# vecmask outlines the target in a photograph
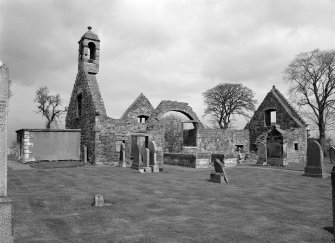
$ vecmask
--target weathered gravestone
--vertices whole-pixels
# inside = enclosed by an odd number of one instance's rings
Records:
[[[7,196],[7,114],[8,108],[9,86],[9,71],[7,67],[0,62],[0,236],[1,242],[13,242],[12,217],[12,211],[11,200]]]
[[[126,163],[125,152],[125,144],[122,142],[120,146],[120,159],[121,167],[126,167]]]
[[[267,146],[264,144],[260,144],[260,145],[257,152],[258,157],[257,164],[266,165],[267,161]]]
[[[155,142],[153,141],[152,140],[149,144],[149,149],[150,153],[149,158],[150,167],[152,167],[152,172],[159,172],[159,167],[157,163],[157,147]]]
[[[333,230],[335,230],[335,166],[334,166],[331,173],[331,177],[332,193],[332,203],[333,219]],[[333,233],[334,235],[334,243],[335,241],[335,232]]]
[[[139,147],[136,143],[133,147],[133,160],[131,168],[138,169],[142,168],[142,160]]]
[[[334,164],[335,162],[335,147],[333,146],[332,145],[329,149],[329,151],[330,163]]]
[[[98,194],[96,196],[95,194],[94,206],[100,207],[104,206],[104,199],[102,195]]]
[[[210,174],[210,178],[212,182],[223,183],[223,181],[227,183],[228,183],[228,178],[223,167],[225,166],[219,161],[221,160],[217,159],[214,162],[214,166],[215,172],[213,172]]]
[[[308,139],[307,148],[307,161],[306,166],[304,170],[305,171],[304,175],[307,176],[316,177],[320,177],[325,178],[325,176],[323,172],[323,151],[321,145],[316,141],[312,139]]]
[[[140,150],[142,160],[143,162],[143,167],[146,173],[147,172],[151,172],[150,161],[149,162],[150,158],[150,153],[149,149],[146,148],[144,143],[141,148],[141,152]]]

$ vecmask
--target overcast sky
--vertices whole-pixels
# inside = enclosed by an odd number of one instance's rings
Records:
[[[53,0],[0,0],[0,59],[10,68],[13,96],[10,101],[9,126],[10,139],[15,137],[14,131],[21,128],[43,128],[44,122],[41,116],[35,113],[36,108],[33,102],[35,90],[44,85],[48,87],[53,94],[59,93],[64,101],[64,105],[68,105],[77,72],[78,41],[90,25],[101,41],[100,60],[100,71],[97,77],[108,115],[114,118],[119,118],[136,97],[142,92],[155,107],[164,99],[188,102],[201,120],[204,109],[202,93],[220,82],[233,82],[240,83],[254,90],[259,105],[273,84],[286,96],[288,84],[282,79],[283,70],[298,53],[315,49],[335,49],[335,0],[329,0],[248,0],[151,0],[115,1]],[[236,123],[236,128],[241,128],[246,124],[243,120]]]

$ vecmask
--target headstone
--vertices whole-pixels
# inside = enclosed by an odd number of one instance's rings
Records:
[[[151,172],[150,161],[149,162],[150,158],[150,153],[149,149],[146,148],[144,143],[141,148],[141,155],[143,163],[143,167],[146,173],[147,172]]]
[[[260,164],[265,165],[267,161],[267,148],[265,144],[260,144],[260,145],[257,152],[258,158],[257,164]]]
[[[83,146],[83,160],[86,165],[87,162],[87,146]]]
[[[120,157],[121,167],[126,167],[126,163],[125,152],[126,151],[125,148],[125,144],[122,142],[120,146]]]
[[[324,178],[325,176],[323,172],[323,151],[321,145],[316,141],[312,139],[308,139],[307,148],[307,161],[306,166],[304,170],[305,171],[304,175],[307,176],[316,177],[320,177]]]
[[[142,166],[142,160],[139,147],[136,143],[133,147],[133,160],[131,168],[138,169],[140,169]]]
[[[100,207],[104,206],[104,199],[102,195],[98,194],[96,195],[95,196],[94,206]]]
[[[9,87],[9,72],[8,68],[0,62],[0,124],[0,236],[1,242],[13,242],[12,213],[12,209],[11,200],[7,196],[7,117],[8,109]]]
[[[330,163],[334,164],[335,162],[335,147],[333,146],[332,145],[329,149]]]
[[[331,177],[332,193],[332,203],[333,219],[333,231],[335,228],[335,166],[334,166],[331,173]],[[335,241],[335,232],[334,234],[334,243]]]
[[[210,179],[212,182],[223,183],[223,182],[228,183],[228,178],[223,167],[225,167],[224,166],[219,159],[216,159],[214,162],[214,166],[215,172],[212,172],[210,175]]]
[[[149,144],[149,149],[150,153],[149,158],[149,163],[152,168],[152,172],[159,172],[159,167],[157,163],[157,147],[155,142],[153,141],[152,140]]]

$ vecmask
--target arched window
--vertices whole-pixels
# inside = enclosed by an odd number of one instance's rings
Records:
[[[95,60],[96,51],[96,47],[94,43],[93,42],[89,42],[88,46],[89,48],[89,59]]]

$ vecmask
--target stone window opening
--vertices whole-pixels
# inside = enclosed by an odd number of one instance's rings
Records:
[[[235,151],[237,152],[241,151],[239,152],[243,152],[244,146],[245,145],[235,145]]]
[[[94,60],[96,59],[96,47],[94,43],[93,42],[89,42],[88,46],[89,50],[89,59]]]
[[[148,119],[150,117],[143,115],[141,115],[137,117],[137,122],[140,123],[145,123]]]
[[[264,116],[265,114],[265,125],[267,126],[271,126],[272,124],[276,124],[276,110],[266,110]]]
[[[299,144],[298,143],[294,143],[294,150],[299,150]]]
[[[182,122],[183,136],[183,146],[188,147],[196,147],[197,145],[197,133],[198,123],[192,120],[188,121],[186,121]]]
[[[81,117],[82,113],[82,95],[81,93],[77,95],[77,107],[76,111],[77,109],[76,115],[77,113],[77,118]]]

